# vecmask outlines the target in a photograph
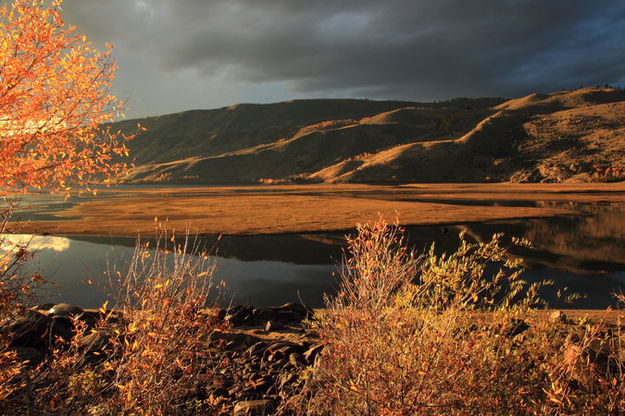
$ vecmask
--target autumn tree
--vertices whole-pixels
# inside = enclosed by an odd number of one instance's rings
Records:
[[[74,185],[86,185],[112,177],[125,168],[119,156],[127,155],[127,149],[119,135],[101,126],[119,114],[121,102],[109,93],[109,86],[117,66],[111,55],[112,46],[107,45],[104,52],[99,51],[82,35],[77,34],[74,27],[65,25],[62,19],[62,0],[49,1],[39,0],[15,0],[9,5],[5,4],[0,11],[0,194],[12,189],[37,188],[50,188],[68,190]]]
[[[127,156],[127,149],[121,136],[102,126],[120,114],[121,102],[109,93],[109,87],[117,66],[111,55],[112,46],[107,45],[104,52],[99,51],[84,36],[77,34],[74,27],[65,25],[62,19],[62,0],[15,0],[0,7],[0,197],[4,197],[12,191],[33,188],[48,188],[68,192],[73,185],[82,187],[108,179],[125,169],[122,156]],[[14,304],[16,299],[28,294],[33,284],[33,279],[18,278],[17,268],[28,254],[25,247],[17,247],[3,236],[10,212],[8,205],[0,206],[0,312]]]

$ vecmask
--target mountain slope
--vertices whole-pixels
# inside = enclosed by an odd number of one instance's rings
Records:
[[[358,100],[300,100],[264,105],[245,104],[214,110],[200,110],[138,120],[148,130],[131,142],[131,150],[137,165],[125,180],[133,182],[208,183],[245,183],[301,181],[352,182],[526,181],[586,181],[598,179],[620,179],[619,168],[625,168],[625,92],[612,88],[596,89],[587,88],[544,95],[533,94],[519,99],[459,99],[441,103],[424,103]],[[116,127],[129,131],[137,120],[119,122]]]

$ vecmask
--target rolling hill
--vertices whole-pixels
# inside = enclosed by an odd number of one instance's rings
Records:
[[[127,132],[132,131],[138,122],[147,129],[129,143],[136,165],[123,180],[130,183],[151,182],[180,183],[233,184],[300,182],[367,182],[371,183],[408,182],[581,182],[611,180],[622,180],[625,173],[625,91],[612,88],[583,88],[543,95],[533,94],[519,99],[487,98],[464,98],[434,103],[337,99],[313,100],[296,100],[271,104],[243,104],[212,110],[198,110],[115,123],[114,128]]]

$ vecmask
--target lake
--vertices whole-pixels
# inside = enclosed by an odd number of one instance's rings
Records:
[[[524,259],[525,271],[523,276],[527,281],[554,280],[556,285],[543,293],[556,307],[567,307],[553,299],[553,293],[564,286],[587,297],[568,307],[585,308],[603,308],[613,303],[612,292],[625,290],[625,204],[615,201],[595,201],[575,202],[558,195],[557,200],[505,199],[501,197],[494,199],[447,198],[443,195],[429,195],[427,199],[412,195],[401,195],[402,201],[443,203],[451,207],[465,206],[470,208],[519,207],[548,210],[567,210],[572,213],[541,218],[506,219],[465,223],[455,221],[441,225],[406,226],[409,243],[422,252],[434,242],[437,252],[453,251],[459,243],[458,234],[463,230],[469,240],[485,241],[494,233],[505,233],[508,242],[511,236],[524,237],[535,245],[530,249],[511,248],[511,253]],[[275,305],[290,301],[301,301],[313,307],[321,307],[323,293],[335,293],[337,264],[341,261],[345,231],[329,231],[254,235],[224,235],[219,240],[213,235],[204,235],[201,240],[208,246],[216,246],[212,257],[217,267],[214,280],[226,282],[224,297],[225,302],[252,304],[256,306]],[[19,234],[9,237],[19,241],[29,241],[34,257],[28,268],[39,270],[51,283],[42,293],[41,302],[67,302],[90,308],[100,306],[107,298],[107,280],[104,271],[113,267],[123,270],[132,255],[136,241],[132,238],[76,235],[36,235]],[[76,204],[78,200],[36,195],[27,198],[15,215],[23,219],[45,220]],[[121,191],[131,194],[136,188],[129,187]],[[165,195],[158,198],[180,198]]]

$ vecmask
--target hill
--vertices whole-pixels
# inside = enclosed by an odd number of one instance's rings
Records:
[[[148,129],[129,144],[137,165],[124,180],[130,182],[203,183],[221,184],[295,182],[481,182],[501,181],[524,182],[584,182],[600,180],[621,180],[625,170],[625,91],[611,88],[584,88],[542,95],[534,94],[519,99],[485,98],[464,98],[436,103],[358,100],[296,100],[272,104],[243,104],[212,110],[198,110],[116,123],[115,128],[130,132],[138,122]]]

